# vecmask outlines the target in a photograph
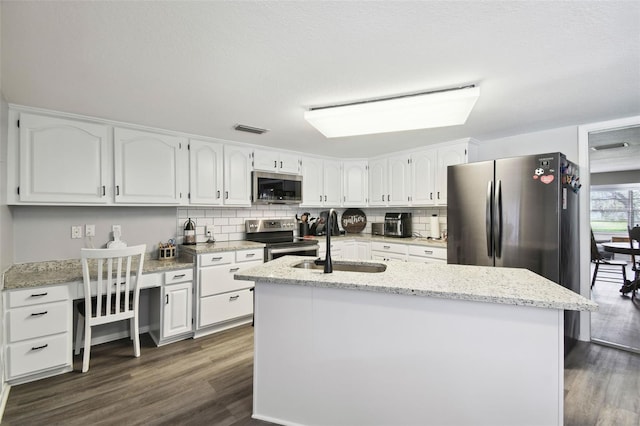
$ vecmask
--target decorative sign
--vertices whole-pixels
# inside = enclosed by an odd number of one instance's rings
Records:
[[[362,231],[365,227],[367,222],[365,213],[359,209],[348,209],[341,215],[341,223],[344,230],[348,233],[358,233]]]

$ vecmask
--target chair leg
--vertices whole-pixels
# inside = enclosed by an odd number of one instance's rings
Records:
[[[596,279],[599,266],[599,263],[596,262],[592,280],[591,284],[591,288],[593,288],[595,284]]]
[[[84,349],[83,360],[82,373],[87,372],[89,368],[90,351],[91,345],[91,327],[89,324],[85,324],[84,343]]]
[[[134,316],[130,321],[134,322],[133,323],[133,329],[134,351],[134,356],[136,357],[140,357],[140,350],[139,327],[139,319],[138,312],[136,309]]]
[[[80,352],[82,341],[83,330],[85,321],[84,316],[78,312],[78,317],[77,326],[76,337],[74,355],[78,355]]]

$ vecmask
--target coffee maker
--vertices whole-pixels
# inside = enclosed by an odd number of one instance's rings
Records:
[[[315,231],[315,235],[326,235],[327,230],[327,226],[329,215],[329,210],[325,210],[320,212],[320,213]],[[340,235],[340,233],[337,221],[337,213],[334,211],[331,219],[332,225],[331,236]]]

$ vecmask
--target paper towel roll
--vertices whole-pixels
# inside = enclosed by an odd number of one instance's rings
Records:
[[[439,218],[437,215],[433,215],[430,219],[430,234],[431,238],[440,238],[440,227]]]

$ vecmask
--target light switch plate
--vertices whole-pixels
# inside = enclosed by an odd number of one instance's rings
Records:
[[[91,224],[87,224],[86,226],[85,224],[85,234],[87,237],[91,237],[95,236],[95,225]]]

